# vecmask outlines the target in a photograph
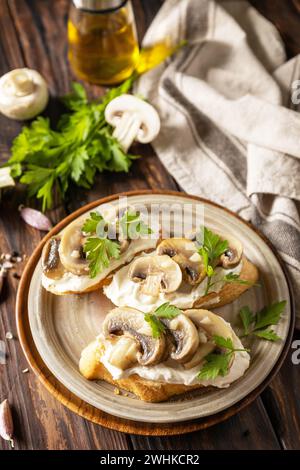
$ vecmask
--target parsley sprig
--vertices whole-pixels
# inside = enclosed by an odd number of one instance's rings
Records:
[[[100,101],[89,102],[84,88],[78,83],[72,83],[72,92],[64,97],[63,101],[69,112],[62,115],[55,130],[51,127],[49,119],[41,116],[35,119],[30,126],[23,127],[22,131],[14,140],[12,146],[12,155],[6,165],[11,167],[12,177],[19,178],[20,182],[28,186],[29,197],[35,197],[42,200],[42,211],[52,208],[54,187],[64,198],[71,183],[89,189],[93,184],[96,173],[105,171],[128,172],[133,159],[137,157],[124,152],[119,143],[112,135],[112,129],[106,122],[104,116],[104,110],[109,101],[122,94],[128,92],[132,84],[133,78],[130,78],[119,86],[108,91]]]
[[[151,328],[152,332],[152,336],[155,338],[159,338],[165,331],[166,327],[160,319],[173,319],[183,312],[182,311],[168,302],[166,302],[158,307],[152,312],[145,314],[145,319],[149,324]]]
[[[235,283],[247,285],[248,284],[252,284],[245,280],[240,279],[239,275],[231,272],[226,275],[222,278],[214,281],[213,279],[216,274],[216,270],[215,269],[219,262],[220,256],[228,250],[229,246],[228,241],[221,239],[221,237],[204,226],[203,231],[203,242],[198,251],[202,258],[206,275],[207,275],[207,283],[205,293],[204,295],[207,295],[213,286],[221,282],[230,283]]]
[[[139,212],[132,209],[128,209],[123,215],[119,223],[119,229],[121,233],[123,238],[135,239],[143,235],[148,235],[153,233],[152,229],[145,224],[145,223],[141,218]]]
[[[86,254],[89,261],[89,267],[90,277],[92,278],[96,277],[98,273],[109,267],[110,261],[113,258],[118,259],[120,256],[120,247],[118,243],[105,238],[93,237],[89,237],[86,242],[83,249]]]
[[[108,267],[112,258],[117,259],[120,257],[120,243],[116,240],[110,240],[108,237],[110,223],[104,220],[103,216],[98,212],[95,211],[90,213],[88,218],[85,221],[82,227],[82,233],[89,235],[94,235],[88,237],[83,247],[83,249],[89,262],[89,271],[91,279],[95,277],[106,268]],[[133,210],[128,209],[124,213],[120,220],[117,220],[115,228],[115,233],[119,233],[122,239],[133,239],[145,234],[149,234],[153,232],[140,218],[140,214]]]
[[[214,335],[212,338],[216,346],[223,351],[219,354],[214,352],[209,354],[205,357],[205,363],[201,369],[197,376],[199,380],[211,380],[215,379],[218,375],[224,376],[228,374],[231,362],[234,356],[234,353],[240,351],[249,352],[249,349],[239,348],[235,348],[231,339],[232,338],[225,338],[221,336]]]
[[[254,335],[260,338],[270,341],[274,342],[281,339],[276,333],[270,326],[278,324],[283,312],[286,305],[286,301],[276,302],[268,306],[266,306],[256,313],[254,314],[248,306],[244,306],[239,313],[243,326],[244,331],[243,333],[243,337]]]

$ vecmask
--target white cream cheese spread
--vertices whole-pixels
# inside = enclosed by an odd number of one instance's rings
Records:
[[[183,384],[189,386],[193,385],[212,386],[219,388],[225,388],[242,376],[249,366],[250,360],[249,354],[245,351],[238,351],[234,353],[234,359],[230,368],[229,373],[225,376],[219,376],[212,380],[200,380],[196,377],[202,366],[204,361],[191,369],[185,369],[183,365],[171,360],[152,366],[147,366],[135,365],[125,370],[120,369],[110,364],[109,359],[113,346],[109,341],[107,341],[100,335],[98,339],[99,344],[104,345],[105,349],[104,354],[99,354],[99,359],[112,376],[114,380],[125,378],[130,376],[136,374],[145,379],[160,382],[174,384]],[[233,345],[237,349],[243,349],[242,343],[232,330]],[[231,327],[227,322],[229,329]]]
[[[131,261],[137,253],[155,248],[157,240],[149,238],[143,239],[133,240],[123,255],[118,259],[111,260],[109,268],[105,269],[94,278],[92,278],[88,275],[76,275],[70,272],[66,272],[61,279],[53,279],[49,278],[44,274],[42,274],[42,283],[43,287],[50,291],[52,287],[56,293],[76,292],[85,290],[101,281],[101,280],[106,278],[110,273],[122,265]]]
[[[129,279],[128,272],[130,268],[130,264],[123,267],[114,274],[112,281],[109,285],[104,287],[104,294],[117,306],[122,307],[127,306],[139,309],[147,313],[153,310],[165,302],[169,302],[179,308],[184,309],[192,308],[196,300],[205,295],[207,282],[207,278],[197,285],[193,286],[183,283],[177,291],[170,293],[165,293],[161,292],[156,296],[147,295],[141,292],[140,284]],[[225,275],[231,273],[240,274],[242,267],[242,260],[237,266],[231,269],[224,269],[218,266],[215,271],[214,282],[215,283],[210,292],[219,292],[224,285],[223,279]],[[151,256],[151,254],[144,254],[141,256]],[[208,303],[203,305],[208,305]]]

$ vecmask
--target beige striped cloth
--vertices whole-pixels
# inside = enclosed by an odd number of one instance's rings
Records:
[[[284,261],[293,284],[298,318],[298,327],[300,327],[300,152],[300,114],[291,99],[292,83],[300,77],[300,61],[298,57],[287,62],[282,41],[275,27],[245,1],[175,0],[166,0],[147,32],[143,45],[148,46],[167,38],[175,44],[186,38],[188,44],[170,60],[142,76],[137,85],[137,91],[151,101],[158,108],[162,122],[162,130],[153,144],[158,156],[183,190],[210,199],[235,211],[244,218],[251,221],[271,240]]]

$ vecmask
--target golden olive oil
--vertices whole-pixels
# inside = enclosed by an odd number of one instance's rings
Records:
[[[127,2],[126,5],[119,9],[104,13],[98,12],[83,11],[72,6],[68,23],[69,59],[73,69],[77,76],[92,83],[108,85],[118,83],[124,80],[130,76],[136,67],[139,57],[139,51],[134,20],[130,3]]]

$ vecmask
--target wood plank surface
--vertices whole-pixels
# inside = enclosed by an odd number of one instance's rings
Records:
[[[15,299],[18,281],[10,271],[0,302],[0,339],[7,341],[8,359],[6,366],[0,365],[0,400],[8,397],[12,405],[16,431],[16,449],[202,449],[257,449],[300,448],[300,406],[297,394],[300,388],[299,367],[292,365],[290,354],[280,373],[263,395],[247,408],[231,419],[210,429],[172,438],[156,438],[127,435],[95,425],[72,413],[47,392],[32,373],[22,374],[27,365],[17,338],[14,316]],[[38,69],[48,80],[52,97],[46,113],[54,122],[61,109],[57,97],[67,92],[74,77],[67,64],[66,21],[69,5],[69,0],[0,0],[0,75],[13,68],[26,66]],[[113,193],[134,189],[178,189],[177,185],[158,160],[150,146],[136,148],[144,157],[134,163],[129,174],[107,174],[98,176],[93,190],[77,190],[71,193],[73,198],[56,207],[49,215],[55,224],[67,214],[88,202]],[[8,253],[14,250],[29,256],[43,235],[21,221],[18,211],[19,204],[24,202],[24,192],[20,189],[7,192],[0,208],[0,252]],[[278,25],[283,36],[288,41],[289,55],[300,51],[300,10],[296,9],[297,1],[252,1]],[[162,2],[161,0],[133,0],[139,36],[140,40]],[[21,128],[20,124],[0,116],[0,162],[8,158],[11,141]],[[99,96],[102,92],[100,87],[86,85],[90,96]],[[8,449],[9,445],[0,439],[0,449]],[[5,340],[5,335],[10,330],[15,339]],[[284,14],[287,3],[289,13],[284,21]],[[24,264],[20,263],[17,270],[20,275]]]

